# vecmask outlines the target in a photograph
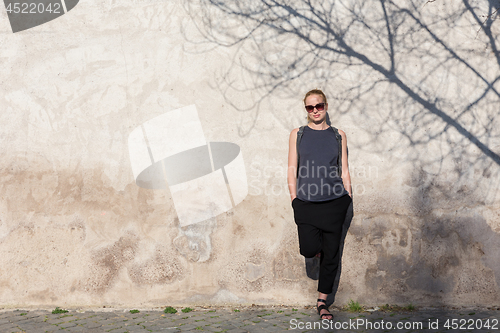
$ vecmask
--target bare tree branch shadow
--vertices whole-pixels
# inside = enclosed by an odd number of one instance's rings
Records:
[[[454,128],[466,142],[475,146],[495,164],[500,164],[500,156],[488,146],[488,137],[495,131],[476,131],[474,127],[480,119],[465,120],[480,108],[492,114],[491,102],[499,102],[500,96],[497,86],[500,79],[497,68],[493,71],[472,63],[466,58],[475,52],[444,40],[453,29],[463,24],[464,18],[473,18],[471,25],[477,25],[485,37],[484,44],[494,55],[499,68],[500,59],[493,27],[497,15],[498,1],[490,1],[486,12],[487,20],[481,20],[479,8],[475,8],[466,0],[459,6],[442,5],[434,11],[447,7],[443,12],[429,14],[418,2],[407,1],[402,5],[393,1],[379,0],[377,6],[360,1],[337,1],[317,2],[309,0],[296,1],[256,0],[246,2],[206,0],[186,0],[186,7],[193,16],[206,41],[225,47],[237,47],[233,62],[219,82],[219,89],[236,110],[245,111],[253,110],[256,118],[263,102],[273,96],[288,98],[301,96],[309,82],[321,82],[324,86],[333,85],[344,89],[335,91],[337,109],[343,114],[357,109],[360,115],[368,115],[359,108],[363,96],[381,102],[387,99],[387,89],[396,96],[391,106],[398,106],[399,114],[391,112],[386,119],[405,121],[415,119],[425,125],[432,122],[444,124],[426,137],[415,139],[415,133],[399,128],[399,132],[411,140],[409,145],[422,146]],[[467,88],[475,87],[473,96],[457,100],[447,92],[441,93],[435,83],[438,75],[449,75],[449,79],[476,81],[462,84]],[[233,99],[234,94],[250,92],[254,98],[250,105],[241,105]],[[406,67],[414,60],[418,71]],[[353,79],[345,80],[347,72]],[[253,125],[242,132],[247,134]],[[425,6],[430,11],[432,3]]]
[[[234,54],[231,63],[217,81],[217,87],[234,109],[245,113],[249,120],[240,127],[240,135],[248,135],[256,126],[259,113],[270,112],[289,130],[304,123],[303,117],[292,115],[289,109],[271,107],[276,100],[300,100],[304,93],[311,88],[323,88],[329,97],[330,113],[334,125],[344,117],[356,124],[355,140],[350,139],[350,147],[370,155],[389,157],[384,163],[391,170],[393,162],[402,160],[415,168],[407,182],[422,193],[420,198],[413,198],[416,214],[424,220],[431,210],[437,208],[431,201],[468,207],[495,201],[500,183],[500,123],[498,115],[500,101],[499,0],[473,1],[469,0],[453,1],[380,0],[369,2],[358,0],[251,0],[247,1],[225,0],[185,0],[185,5],[203,36],[202,40],[221,47],[233,48]]]

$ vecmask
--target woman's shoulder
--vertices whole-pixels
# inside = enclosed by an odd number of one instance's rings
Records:
[[[339,128],[335,127],[335,128],[342,137],[345,137],[346,135],[344,131]],[[333,131],[333,127],[331,125],[331,127]]]
[[[290,145],[293,142],[295,142],[297,138],[297,134],[299,130],[299,128],[296,128],[292,130],[289,137],[290,141]]]

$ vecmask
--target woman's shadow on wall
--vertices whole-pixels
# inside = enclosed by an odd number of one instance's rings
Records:
[[[340,257],[339,264],[332,291],[327,298],[327,307],[334,303],[337,290],[338,290],[341,272],[341,264],[344,245],[344,242],[353,217],[353,203],[352,201],[347,211],[345,219],[343,224],[341,240],[339,248],[339,255]],[[306,273],[308,277],[314,280],[319,280],[320,257],[314,257],[312,258],[305,258]],[[327,113],[326,117],[326,121],[329,126],[332,126],[328,113]]]

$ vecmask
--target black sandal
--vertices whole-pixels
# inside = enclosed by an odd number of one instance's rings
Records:
[[[318,315],[320,315],[321,320],[325,319],[329,320],[333,320],[333,315],[328,311],[328,307],[326,305],[326,300],[321,299],[317,299],[317,302],[325,303],[322,305],[317,306],[317,311]],[[327,310],[328,312],[329,313],[320,314],[321,310]],[[331,316],[331,318],[330,319],[324,318],[326,316]]]

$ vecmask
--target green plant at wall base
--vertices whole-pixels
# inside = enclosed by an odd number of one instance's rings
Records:
[[[403,309],[407,311],[414,311],[416,309],[414,305],[410,303],[410,304],[404,307]]]
[[[61,309],[58,307],[56,307],[52,312],[52,314],[57,314],[66,313],[69,311],[67,310]]]
[[[187,313],[193,311],[193,309],[189,307],[187,307],[181,310],[183,313]]]
[[[172,314],[177,313],[177,310],[174,308],[170,306],[169,306],[164,309],[164,313],[168,313]]]
[[[358,312],[362,311],[362,307],[359,303],[352,300],[351,299],[347,305],[347,311],[352,312]]]
[[[236,309],[232,310],[235,312],[240,312],[240,310]]]
[[[135,314],[136,313],[140,313],[140,311],[136,309],[132,309],[134,310],[130,310],[130,313]]]
[[[391,308],[389,304],[384,304],[386,305],[383,305],[379,308],[383,311],[389,311]]]

